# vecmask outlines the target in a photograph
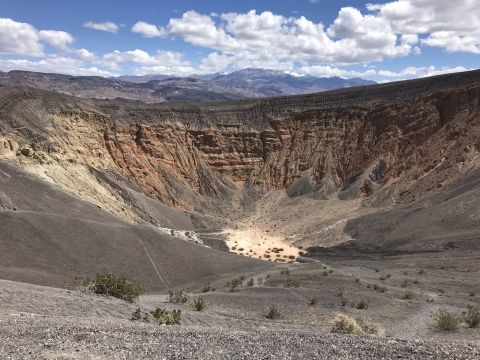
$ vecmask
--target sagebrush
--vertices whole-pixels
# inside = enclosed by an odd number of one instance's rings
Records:
[[[76,285],[86,292],[92,292],[98,294],[115,297],[126,301],[132,303],[136,300],[143,291],[143,290],[139,283],[117,274],[111,273],[97,274],[96,277],[92,279],[88,278],[79,278],[75,279]]]

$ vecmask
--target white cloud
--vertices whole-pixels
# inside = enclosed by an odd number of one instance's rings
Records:
[[[97,22],[89,21],[84,24],[85,29],[86,28],[94,29],[96,30],[109,32],[113,33],[117,33],[119,29],[119,27],[116,23],[108,21],[106,22]]]
[[[387,22],[372,15],[363,15],[355,8],[346,8],[341,10],[337,19],[327,31],[322,23],[315,23],[304,17],[287,17],[267,11],[258,14],[255,10],[244,13],[223,13],[216,18],[193,11],[186,12],[179,18],[172,18],[165,27],[140,22],[135,25],[133,30],[146,36],[169,36],[182,39],[190,44],[211,49],[221,55],[228,57],[233,65],[239,68],[248,67],[259,67],[288,70],[294,68],[296,63],[330,64],[334,63],[338,65],[381,60],[386,57],[393,57],[407,55],[413,51],[413,38],[401,42]]]
[[[323,77],[335,77],[333,76],[342,77],[371,77],[377,75],[377,72],[373,69],[371,69],[361,72],[334,67],[330,66],[315,65],[313,66],[304,66],[299,69],[297,73],[303,75],[309,75]]]
[[[43,30],[39,32],[40,39],[48,43],[52,46],[59,50],[69,50],[68,45],[74,42],[74,38],[68,33],[63,31],[49,30]]]
[[[480,0],[396,0],[381,4],[367,4],[366,8],[361,10],[354,7],[343,7],[333,22],[327,25],[309,20],[305,17],[287,17],[267,11],[258,13],[254,10],[244,13],[203,14],[193,11],[187,11],[177,18],[172,18],[164,27],[142,22],[135,24],[133,31],[148,37],[169,37],[182,40],[193,45],[210,49],[224,60],[228,59],[229,66],[240,68],[247,67],[260,67],[294,71],[301,67],[322,66],[342,66],[354,64],[377,62],[386,59],[421,53],[422,47],[431,46],[438,47],[450,52],[466,52],[480,54]],[[204,64],[211,60],[205,59]]]
[[[133,25],[133,26],[131,30],[135,33],[138,33],[145,37],[160,37],[164,35],[164,30],[159,28],[155,25],[151,24],[141,21],[140,21]]]
[[[465,71],[470,70],[462,66],[452,67],[445,67],[437,68],[433,65],[428,67],[406,67],[403,71],[399,72],[395,72],[386,70],[381,70],[377,72],[378,76],[382,77],[391,78],[398,78],[407,79],[427,77],[432,76]]]
[[[398,33],[404,34],[427,35],[426,39],[422,41],[423,45],[439,47],[452,52],[467,52],[476,54],[480,53],[480,1],[474,0],[398,0],[384,4],[370,4],[366,6],[368,10],[376,12],[376,16],[389,21],[393,29]]]
[[[222,55],[216,52],[213,52],[206,57],[202,59],[199,67],[197,73],[206,73],[204,74],[212,73],[221,72],[225,70],[233,61],[232,57],[226,55]]]
[[[56,49],[65,51],[70,49],[68,47],[74,40],[73,36],[66,32],[54,30],[43,30],[39,31],[30,24],[17,22],[8,18],[0,18],[0,54],[11,54],[35,56],[44,56],[44,48],[43,43],[47,43]]]
[[[93,53],[86,49],[82,48],[77,50],[76,49],[75,54],[81,59],[87,61],[95,61],[97,60],[97,56]]]
[[[116,50],[103,56],[103,63],[107,63],[116,66],[123,63],[132,63],[138,66],[133,70],[137,75],[156,74],[179,75],[185,75],[193,73],[195,70],[188,61],[183,59],[183,54],[177,52],[165,51],[157,51],[157,53],[153,55],[139,49],[123,52]]]
[[[80,60],[72,58],[59,56],[53,55],[55,56],[49,56],[44,59],[37,61],[31,61],[26,59],[4,60],[0,60],[0,68],[2,71],[19,70],[53,73],[58,73],[69,74],[77,76],[112,76],[112,73],[93,67],[86,67],[84,62]]]
[[[17,22],[8,18],[0,18],[0,54],[16,54],[36,56],[41,56],[43,53],[43,47],[40,41],[40,37],[37,30],[31,24]]]

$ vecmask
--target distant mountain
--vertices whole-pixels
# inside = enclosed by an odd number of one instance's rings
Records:
[[[294,76],[281,71],[262,69],[256,69],[249,68],[227,74],[193,75],[189,77],[227,86],[246,90],[252,93],[253,97],[264,96],[271,96],[290,95],[311,93],[348,87],[361,86],[375,84],[376,82],[359,78],[345,79],[338,77],[322,77],[322,78],[311,76]],[[144,76],[124,76],[117,78],[119,79],[136,83],[142,83],[154,80],[163,80],[168,79],[163,75],[148,75]]]
[[[303,94],[356,86],[375,84],[375,82],[358,78],[354,79],[345,79],[337,77],[324,77],[322,78],[310,76],[293,76],[280,71],[257,69],[246,69],[226,75],[220,75],[212,79],[213,82],[234,84],[239,87],[253,89],[261,92],[267,96]]]
[[[86,98],[101,98],[118,99],[148,102],[207,102],[301,94],[312,93],[341,88],[374,84],[375,82],[358,78],[354,79],[343,79],[338,77],[322,78],[310,76],[293,76],[280,71],[260,69],[245,69],[228,74],[220,74],[192,75],[188,77],[174,77],[165,75],[125,76],[114,78],[107,78],[95,76],[77,76],[21,71],[0,72],[0,87],[27,86],[64,93]]]

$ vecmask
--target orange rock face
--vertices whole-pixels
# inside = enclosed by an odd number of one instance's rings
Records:
[[[25,92],[15,98],[19,106],[13,105],[11,97],[6,96],[9,114],[16,109],[23,113],[3,120],[4,132],[19,136],[18,129],[29,128],[22,133],[25,142],[53,157],[57,153],[67,153],[75,141],[77,159],[68,160],[82,162],[99,170],[116,173],[168,205],[183,209],[193,209],[209,197],[222,197],[243,186],[255,186],[267,189],[289,189],[291,196],[314,192],[342,197],[354,197],[377,194],[390,189],[389,202],[412,201],[447,184],[468,168],[476,165],[479,150],[480,112],[478,104],[480,95],[480,72],[443,77],[441,81],[430,79],[322,94],[208,105],[129,104],[110,101],[86,101],[68,97],[51,99],[51,93]],[[70,141],[60,146],[51,139],[63,131],[68,132]],[[90,164],[88,159],[79,154],[98,154],[103,161]],[[21,122],[36,116],[40,119],[35,126]],[[61,119],[73,116],[78,120],[67,125]],[[53,126],[44,120],[50,116],[58,116]],[[78,129],[77,123],[82,125],[82,135],[73,136]],[[81,141],[87,132],[96,132],[86,141]]]

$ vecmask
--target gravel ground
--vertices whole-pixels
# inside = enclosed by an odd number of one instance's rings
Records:
[[[464,343],[437,343],[422,341],[394,340],[334,334],[319,334],[311,331],[265,330],[243,332],[245,331],[205,329],[194,327],[161,327],[122,320],[100,321],[94,318],[75,319],[17,315],[3,317],[0,322],[1,329],[0,354],[1,359],[245,359],[446,359],[478,359],[480,355],[480,347],[472,344]]]

